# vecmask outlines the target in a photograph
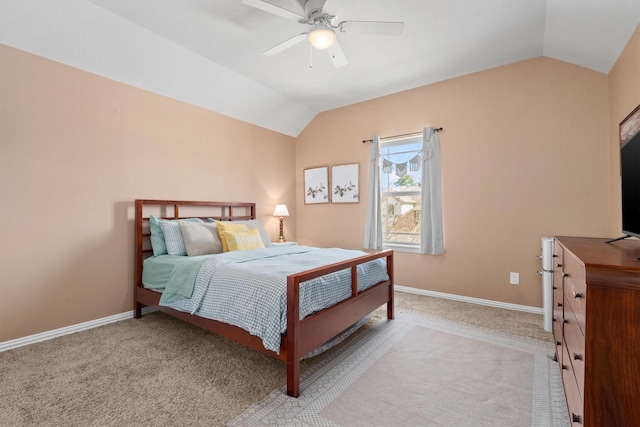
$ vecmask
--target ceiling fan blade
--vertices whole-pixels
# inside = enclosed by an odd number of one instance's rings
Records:
[[[286,49],[298,43],[307,38],[307,33],[301,33],[263,52],[264,55],[271,56],[281,52]]]
[[[265,11],[296,22],[306,22],[306,17],[298,13],[272,4],[262,0],[242,0],[243,4]]]
[[[335,40],[333,44],[328,48],[326,50],[335,68],[339,68],[347,65],[347,60],[337,40]]]
[[[350,32],[375,35],[379,35],[398,36],[402,34],[404,27],[404,22],[369,21],[344,21],[339,24],[340,31],[345,32]]]

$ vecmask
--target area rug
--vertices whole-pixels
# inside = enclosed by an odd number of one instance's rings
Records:
[[[228,426],[457,426],[569,426],[567,410],[559,369],[553,358],[553,343],[435,319],[412,313],[399,313],[395,320],[382,320],[331,356],[308,369],[301,378],[301,394],[297,399],[287,396],[285,388],[275,390],[265,400],[254,405],[230,422]]]

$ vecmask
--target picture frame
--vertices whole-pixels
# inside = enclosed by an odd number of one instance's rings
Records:
[[[637,135],[640,130],[640,105],[638,105],[628,116],[623,119],[619,126],[620,146],[623,146]]]
[[[335,165],[331,167],[331,199],[332,203],[359,203],[359,163],[352,163],[354,164]]]
[[[304,168],[304,204],[316,204],[329,203],[329,191],[328,170],[328,166],[320,166],[322,167]]]

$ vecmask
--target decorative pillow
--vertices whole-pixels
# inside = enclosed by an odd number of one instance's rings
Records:
[[[272,244],[268,234],[262,223],[257,220],[253,219],[255,220],[250,220],[246,221],[246,224],[249,230],[254,229],[258,229],[260,234],[260,236],[264,246],[267,247],[271,246]]]
[[[225,232],[231,232],[231,233],[239,231],[248,231],[247,225],[239,222],[234,222],[216,221],[215,223],[217,226],[218,233],[222,243],[223,252],[228,252],[229,248],[228,243],[226,239]]]
[[[183,256],[187,255],[186,249],[179,225],[178,221],[168,220],[162,220],[160,224],[163,232],[167,251],[169,255]],[[199,223],[204,221],[195,221]]]
[[[271,241],[267,232],[262,223],[254,219],[252,220],[231,221],[231,223],[238,224],[245,224],[249,230],[254,229],[258,229],[260,233],[261,239],[265,247],[268,247],[272,245]],[[207,218],[209,222],[218,222],[211,218]]]
[[[151,214],[149,218],[150,238],[151,244],[153,251],[154,256],[166,254],[168,253],[167,247],[165,243],[165,237],[162,229],[160,223],[163,221],[170,221],[177,222],[177,220],[166,220],[152,215]],[[198,222],[203,223],[204,221],[199,218],[188,218],[183,221]]]
[[[217,254],[223,252],[222,244],[218,233],[216,224],[208,223],[199,223],[183,221],[178,222],[187,255],[192,256],[208,254]]]
[[[263,248],[265,247],[262,241],[259,230],[254,228],[246,231],[238,231],[234,232],[228,231],[223,232],[227,242],[229,251],[244,250]]]

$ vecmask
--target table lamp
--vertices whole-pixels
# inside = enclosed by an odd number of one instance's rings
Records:
[[[289,216],[289,213],[286,204],[277,204],[274,209],[273,216],[279,217],[280,224],[279,237],[277,241],[277,243],[285,243],[286,241],[283,234],[283,217],[288,216]]]

